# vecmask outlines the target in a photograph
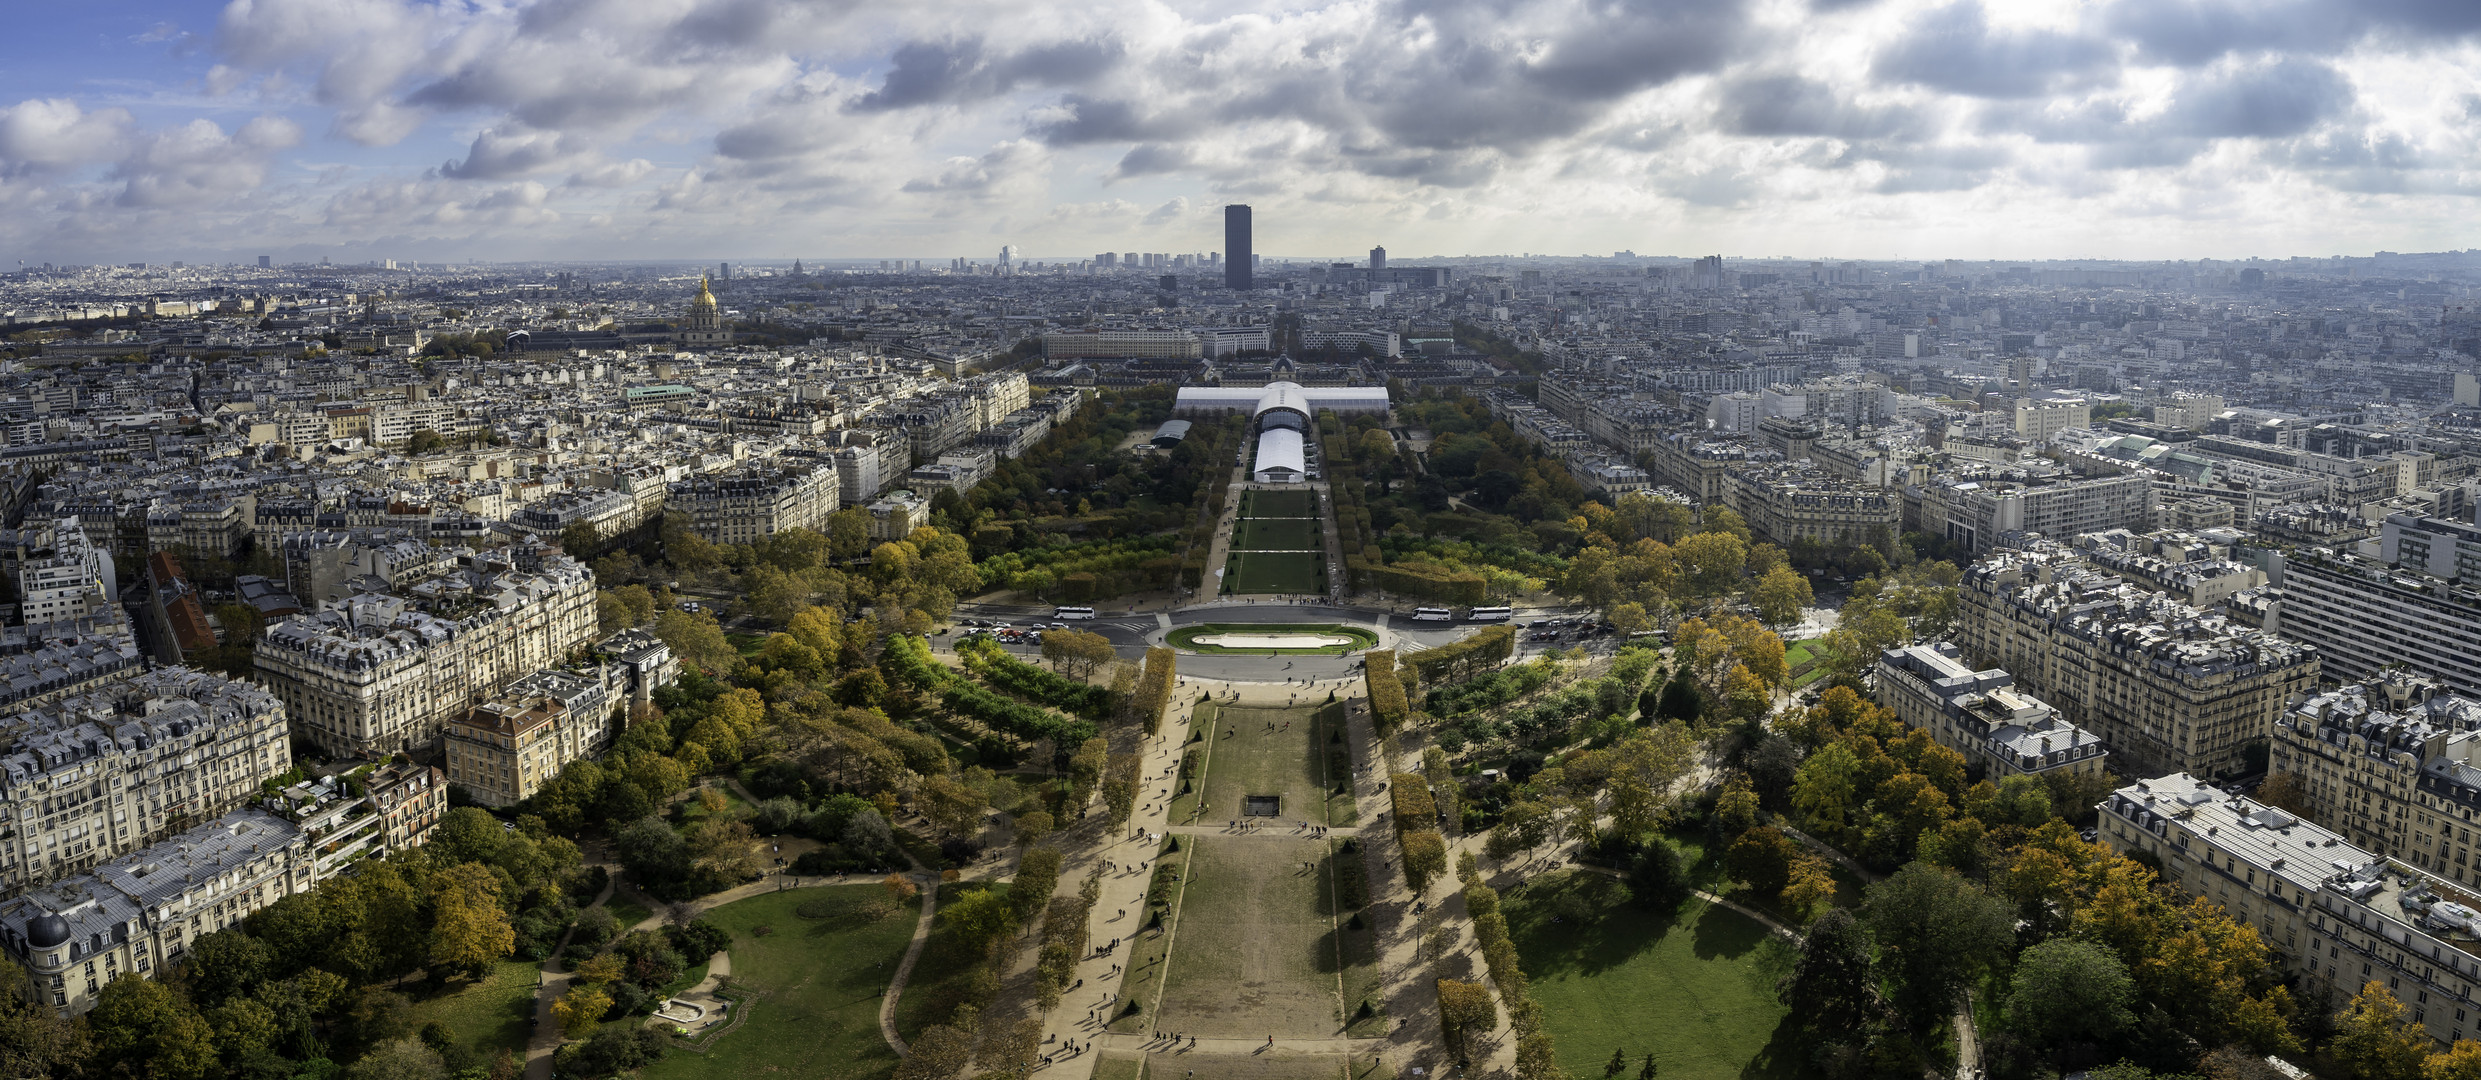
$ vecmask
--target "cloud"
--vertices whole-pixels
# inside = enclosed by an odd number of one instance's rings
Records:
[[[142,136],[111,172],[111,177],[122,182],[117,202],[126,207],[159,208],[208,204],[258,188],[265,179],[270,153],[297,145],[301,130],[291,120],[265,115],[251,120],[229,136],[219,125],[204,119]]]
[[[2017,98],[2037,96],[2065,86],[2107,81],[2117,70],[2116,48],[2100,36],[2037,29],[2006,33],[1992,30],[1979,0],[1965,0],[1922,14],[1907,24],[1872,58],[1871,77],[1884,82],[1909,83],[1976,97]]]
[[[133,125],[133,118],[126,109],[112,108],[89,112],[69,99],[37,99],[20,102],[0,112],[0,176],[19,176],[70,169],[115,157]]]
[[[441,168],[442,175],[458,179],[495,180],[518,178],[565,167],[590,152],[580,141],[562,132],[533,130],[519,125],[486,129],[476,137],[465,159],[445,163]]]
[[[989,55],[978,37],[958,40],[909,42],[897,48],[881,87],[857,99],[852,107],[863,111],[897,109],[972,101],[1002,95],[1023,86],[1068,86],[1084,84],[1110,74],[1125,52],[1119,42],[1106,38],[1063,41],[999,55]]]

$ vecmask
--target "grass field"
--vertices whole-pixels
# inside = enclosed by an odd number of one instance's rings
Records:
[[[850,915],[812,920],[795,914],[800,903],[818,898],[859,903],[886,898],[878,885],[849,885],[766,893],[717,908],[703,916],[732,933],[731,955],[735,981],[764,995],[752,1001],[742,1027],[722,1037],[707,1054],[675,1052],[640,1073],[649,1080],[767,1076],[839,1080],[886,1076],[898,1062],[878,1029],[879,998],[911,938],[917,908],[903,904],[874,919]]]
[[[460,985],[441,995],[415,1002],[411,1009],[411,1023],[417,1030],[433,1021],[441,1024],[460,1043],[488,1062],[504,1049],[523,1056],[528,1042],[541,964],[526,962],[500,962],[478,982]]]
[[[1230,633],[1275,633],[1300,632],[1348,636],[1354,639],[1353,644],[1281,649],[1282,652],[1306,655],[1337,655],[1355,652],[1374,647],[1378,641],[1374,633],[1362,628],[1330,624],[1278,624],[1242,623],[1238,624],[1202,624],[1178,628],[1169,635],[1169,642],[1176,647],[1201,653],[1218,654],[1258,654],[1276,650],[1261,648],[1238,649],[1195,641],[1198,637]]]
[[[1232,556],[1225,583],[1229,592],[1240,593],[1316,594],[1326,591],[1322,552],[1269,552],[1237,551]]]
[[[1692,899],[1668,920],[1635,905],[1614,903],[1625,886],[1598,873],[1560,872],[1534,879],[1507,894],[1509,928],[1563,1064],[1573,1072],[1607,1060],[1616,1048],[1633,1064],[1651,1052],[1662,1080],[1789,1080],[1806,1072],[1802,1049],[1794,1044],[1773,987],[1794,961],[1793,947],[1745,916]]]
[[[966,989],[965,983],[975,967],[975,956],[958,944],[945,926],[937,922],[898,1002],[895,1018],[899,1034],[910,1041],[926,1026],[945,1021]],[[942,908],[972,892],[997,887],[982,883],[965,882],[940,885],[939,903]]]
[[[1786,669],[1790,674],[1789,683],[1796,688],[1823,678],[1826,674],[1822,663],[1811,663],[1825,659],[1820,650],[1821,642],[1817,639],[1807,639],[1793,642],[1786,650]],[[1800,670],[1804,664],[1813,664],[1808,671]]]
[[[1192,744],[1204,762],[1204,777],[1194,780],[1191,792],[1175,797],[1168,815],[1173,822],[1209,824],[1241,817],[1244,796],[1269,794],[1282,798],[1280,818],[1262,820],[1264,829],[1288,829],[1297,822],[1346,827],[1356,822],[1357,810],[1349,790],[1338,794],[1335,789],[1349,777],[1329,774],[1327,749],[1344,745],[1327,741],[1343,724],[1344,705],[1337,704],[1277,710],[1246,709],[1201,705],[1193,715],[1192,728],[1205,733],[1206,741]],[[1270,721],[1277,731],[1264,730]]]
[[[1264,490],[1244,491],[1240,512],[1243,517],[1272,518],[1312,518],[1320,516],[1315,493],[1309,490],[1269,491]]]
[[[1323,865],[1327,843],[1275,826],[1254,835],[1189,836],[1188,886],[1181,894],[1173,924],[1170,960],[1156,1021],[1163,1027],[1210,1037],[1335,1037],[1343,1034],[1340,943]]]
[[[1233,550],[1278,551],[1324,550],[1318,520],[1285,518],[1267,519],[1245,518],[1239,521],[1233,545]]]

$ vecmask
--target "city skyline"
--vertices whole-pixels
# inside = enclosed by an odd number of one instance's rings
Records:
[[[990,6],[956,3],[836,11],[719,0],[627,5],[543,0],[467,9],[388,0],[152,2],[50,8],[27,17],[21,58],[0,80],[0,263],[403,259],[922,258],[942,252],[1215,251],[1224,204],[1254,205],[1258,251],[1357,250],[1392,239],[1406,252],[1833,251],[1859,258],[2229,258],[2472,248],[2477,144],[2465,128],[2481,106],[2480,9],[2443,3],[2352,4],[1795,2],[1605,6],[1546,1],[1487,9],[1366,0],[1192,11],[1160,4]]]

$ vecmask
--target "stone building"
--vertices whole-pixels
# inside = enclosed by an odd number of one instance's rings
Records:
[[[796,528],[824,530],[826,519],[839,508],[840,480],[836,469],[823,466],[786,468],[755,466],[720,476],[700,477],[671,484],[665,500],[668,511],[682,515],[691,531],[715,544],[754,544],[780,531]]]
[[[2015,688],[2010,673],[1995,669],[1977,671],[1964,663],[1954,646],[1941,643],[1886,650],[1876,668],[1878,698],[1906,724],[1927,731],[1941,744],[1960,753],[1993,781],[2012,775],[2101,775],[2109,754],[2098,737],[2065,721],[2054,707]]]

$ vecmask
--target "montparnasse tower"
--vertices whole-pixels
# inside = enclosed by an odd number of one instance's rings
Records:
[[[717,346],[730,344],[732,334],[723,322],[719,302],[712,292],[707,280],[702,277],[698,293],[689,304],[684,328],[679,335],[679,344],[695,346]]]

